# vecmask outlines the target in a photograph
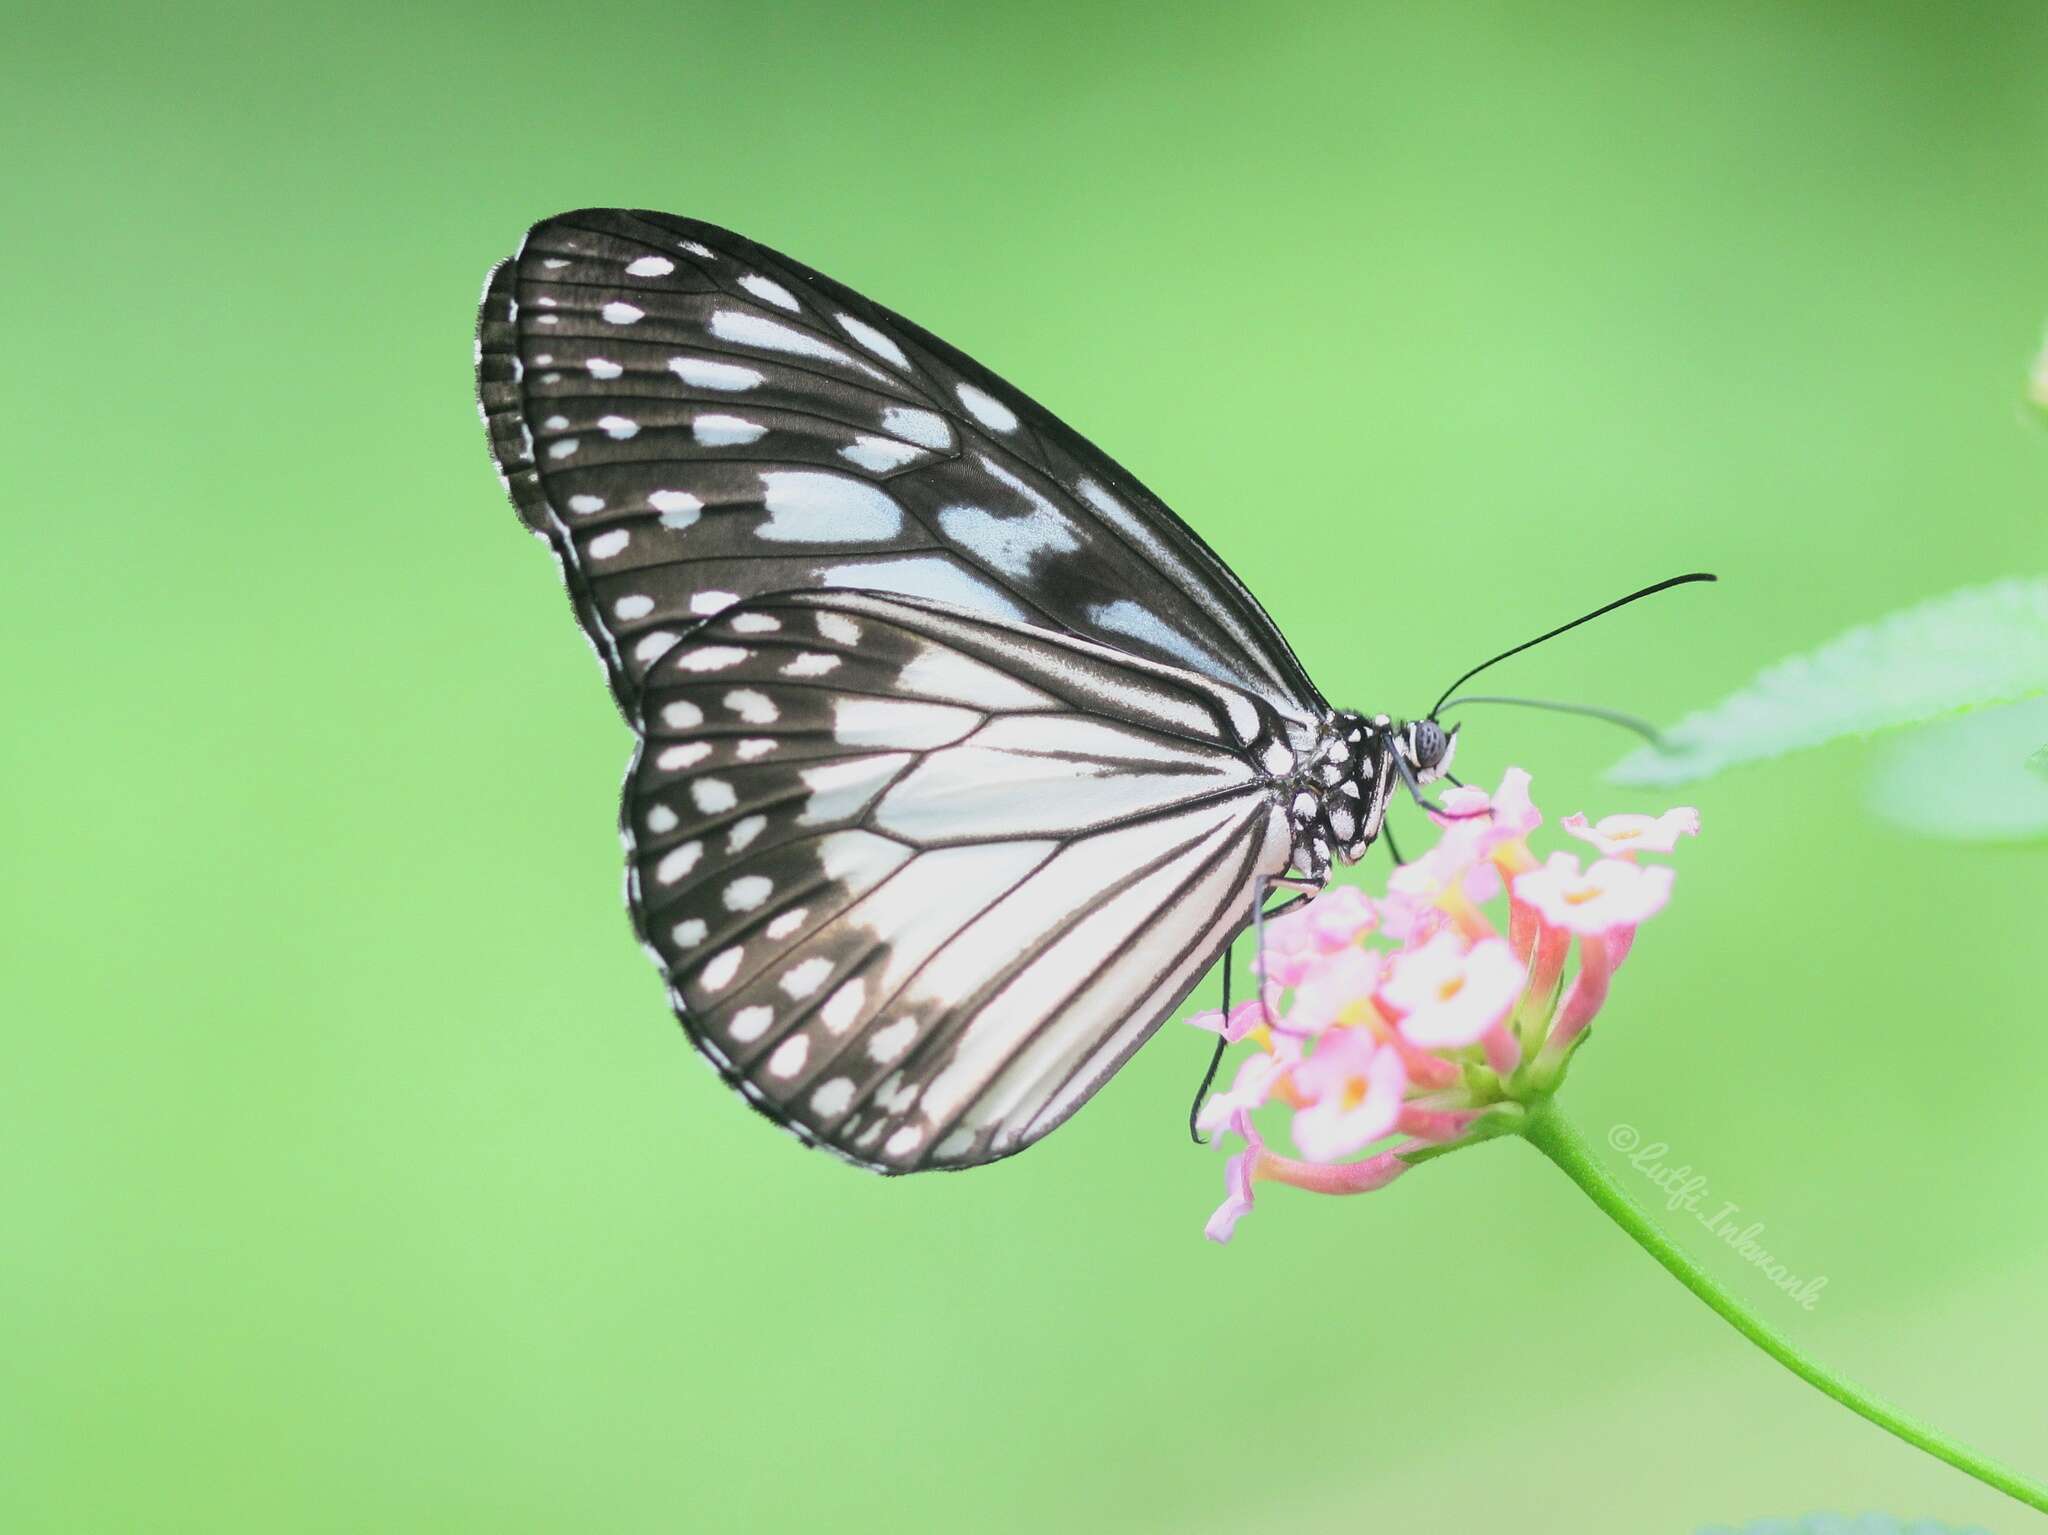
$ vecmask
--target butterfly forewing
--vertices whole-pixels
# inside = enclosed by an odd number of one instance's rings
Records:
[[[820,587],[891,591],[1072,633],[1260,695],[1282,714],[1298,743],[1324,708],[1276,627],[1238,580],[1194,533],[1112,460],[1015,389],[915,325],[792,260],[717,227],[659,214],[587,209],[538,223],[486,288],[479,328],[479,390],[496,460],[526,521],[555,545],[583,623],[630,718],[647,672],[694,622],[764,592]]]
[[[1230,686],[1049,631],[919,601],[853,593],[785,593],[738,605],[701,624],[663,654],[644,677],[644,739],[626,790],[633,910],[691,1036],[756,1105],[803,1136],[886,1172],[981,1163],[1023,1148],[1075,1110],[1186,995],[1250,912],[1255,879],[1285,872],[1292,847],[1280,789],[1260,761],[1284,728],[1276,711]]]

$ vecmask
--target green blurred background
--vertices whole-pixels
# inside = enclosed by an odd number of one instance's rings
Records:
[[[1366,1201],[1272,1194],[1226,1250],[1200,1240],[1222,1166],[1179,1128],[1205,1043],[1171,1025],[1089,1112],[1029,1156],[968,1175],[881,1182],[799,1149],[748,1114],[689,1053],[621,912],[613,800],[628,744],[556,583],[493,480],[471,398],[470,325],[482,275],[536,216],[593,202],[666,208],[730,224],[905,310],[1048,402],[1136,470],[1237,565],[1340,704],[1415,710],[1462,665],[1644,579],[1701,566],[1725,577],[1571,638],[1497,680],[1673,717],[1779,655],[1927,594],[2044,564],[2048,439],[2016,405],[2048,300],[2048,11],[2038,4],[1101,7],[403,5],[20,8],[6,22],[7,550],[0,1210],[0,1527],[10,1531],[1542,1530],[1645,1535],[1816,1507],[1880,1508],[2017,1531],[2033,1517],[1849,1417],[1744,1346],[1518,1143],[1447,1160]],[[1568,1095],[1591,1131],[1627,1120],[1744,1207],[1788,1264],[1831,1281],[1809,1316],[1725,1251],[1692,1245],[1772,1322],[1954,1432],[2048,1473],[2041,854],[1897,839],[1857,809],[1862,750],[1847,746],[1705,784],[1674,908],[1647,933]],[[1471,718],[1461,768],[1527,764],[1550,811],[1659,808],[1599,786],[1619,738],[1506,710]]]

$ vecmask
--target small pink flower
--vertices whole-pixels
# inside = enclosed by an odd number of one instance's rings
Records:
[[[1389,878],[1383,924],[1387,931],[1412,944],[1435,929],[1422,914],[1424,908],[1436,908],[1463,926],[1476,918],[1476,907],[1494,898],[1500,891],[1499,875],[1485,859],[1486,821],[1476,820],[1453,825],[1436,845],[1419,858],[1396,869]]]
[[[1196,1129],[1203,1131],[1214,1131],[1231,1123],[1237,1115],[1256,1109],[1266,1103],[1298,1058],[1293,1050],[1276,1052],[1259,1051],[1242,1059],[1229,1089],[1214,1094],[1204,1103],[1197,1116]]]
[[[1610,815],[1591,825],[1583,814],[1567,815],[1559,825],[1571,836],[1593,844],[1602,854],[1612,857],[1638,852],[1671,853],[1681,835],[1698,835],[1700,827],[1699,812],[1691,807],[1680,807],[1657,817],[1634,814]]]
[[[1427,893],[1420,895],[1390,889],[1380,904],[1381,932],[1387,937],[1410,947],[1420,944],[1436,933],[1451,926],[1452,920]]]
[[[1505,940],[1489,937],[1467,948],[1453,933],[1443,932],[1399,957],[1381,994],[1385,1001],[1405,1014],[1398,1027],[1411,1042],[1431,1048],[1464,1046],[1477,1043],[1508,1016],[1525,985],[1526,973]]]
[[[1533,803],[1530,792],[1532,776],[1521,768],[1509,767],[1503,774],[1501,785],[1492,797],[1492,808],[1496,825],[1517,838],[1525,838],[1542,824],[1543,816]]]
[[[1429,810],[1430,819],[1441,827],[1472,819],[1491,811],[1491,798],[1486,791],[1473,786],[1455,785],[1443,791],[1439,797],[1444,813]]]
[[[1231,1009],[1227,1018],[1221,1009],[1210,1009],[1190,1015],[1185,1021],[1193,1027],[1218,1034],[1229,1044],[1239,1043],[1253,1030],[1272,1017],[1277,1017],[1278,995],[1276,987],[1265,999],[1253,998],[1237,1004]]]
[[[1500,788],[1491,794],[1472,786],[1455,787],[1441,795],[1441,802],[1449,816],[1432,814],[1431,819],[1448,829],[1470,825],[1486,839],[1481,856],[1503,842],[1524,839],[1544,821],[1530,797],[1531,776],[1523,769],[1510,767],[1504,772]],[[1490,813],[1484,825],[1474,825],[1473,814],[1481,809]]]
[[[1317,1161],[1336,1161],[1391,1133],[1399,1118],[1408,1080],[1398,1051],[1380,1044],[1367,1029],[1347,1028],[1324,1035],[1313,1054],[1295,1071],[1294,1083],[1312,1101],[1293,1118],[1293,1138],[1304,1154]]]
[[[1338,1023],[1364,1021],[1382,977],[1385,957],[1378,951],[1349,946],[1322,957],[1298,983],[1292,1004],[1280,1026],[1294,1035],[1316,1034]]]
[[[1255,1183],[1259,1163],[1264,1154],[1264,1144],[1246,1112],[1240,1110],[1232,1116],[1229,1129],[1247,1142],[1244,1149],[1231,1157],[1226,1164],[1226,1197],[1211,1216],[1205,1227],[1205,1235],[1211,1240],[1222,1244],[1229,1241],[1239,1220],[1253,1208]]]
[[[1263,923],[1263,947],[1254,960],[1254,970],[1269,985],[1289,987],[1298,985],[1309,972],[1322,951],[1314,928],[1307,921],[1307,908],[1301,908]]]
[[[1615,930],[1634,927],[1660,910],[1669,898],[1674,876],[1668,866],[1645,866],[1619,859],[1603,859],[1581,874],[1576,857],[1556,852],[1541,867],[1519,875],[1513,882],[1514,897],[1533,906],[1544,925],[1586,936],[1603,936]]]
[[[1378,917],[1374,903],[1356,886],[1341,885],[1329,888],[1309,903],[1301,914],[1318,947],[1327,952],[1347,947],[1376,926]]]

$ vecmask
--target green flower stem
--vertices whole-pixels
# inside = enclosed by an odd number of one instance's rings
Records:
[[[2048,1488],[2008,1469],[1893,1408],[1806,1355],[1787,1338],[1767,1326],[1687,1255],[1621,1187],[1600,1164],[1590,1145],[1558,1111],[1553,1100],[1534,1107],[1520,1126],[1520,1133],[1549,1158],[1643,1249],[1728,1323],[1794,1374],[1889,1433],[2038,1511],[2048,1513]]]

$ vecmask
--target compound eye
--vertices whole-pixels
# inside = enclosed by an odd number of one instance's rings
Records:
[[[1445,733],[1435,721],[1425,720],[1417,723],[1413,743],[1417,767],[1425,771],[1435,768],[1443,757],[1447,743]]]

